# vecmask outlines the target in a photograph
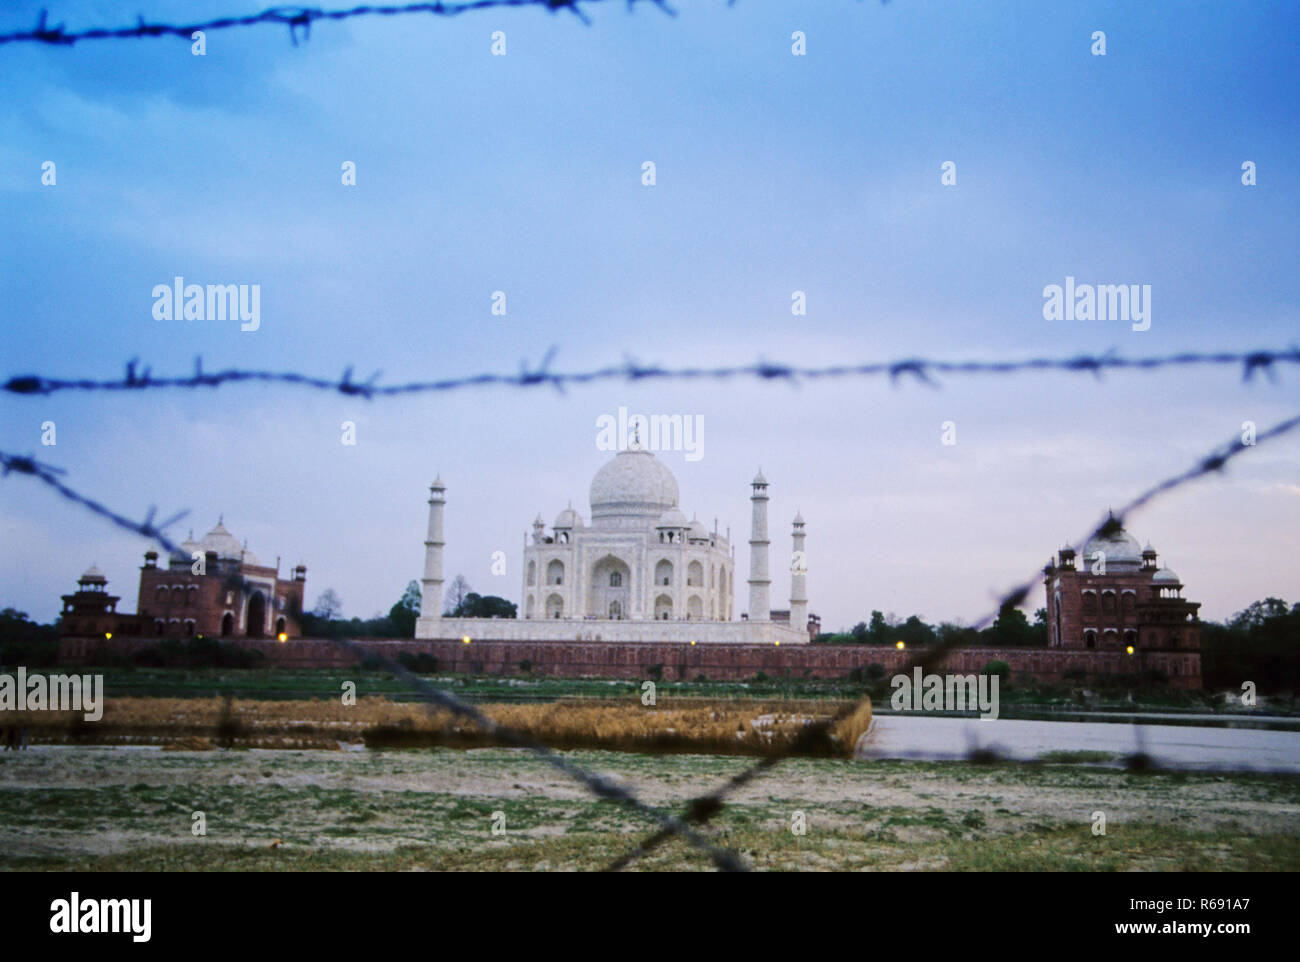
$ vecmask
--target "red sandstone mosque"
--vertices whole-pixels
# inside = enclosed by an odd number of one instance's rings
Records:
[[[138,614],[119,613],[115,608],[121,597],[108,594],[105,574],[94,565],[80,577],[77,592],[63,596],[62,631],[66,636],[91,637],[109,635],[171,637],[209,636],[259,638],[299,636],[306,575],[305,565],[295,566],[289,580],[279,579],[279,559],[274,567],[264,565],[219,522],[198,542],[191,534],[161,568],[157,551],[146,551],[139,581]]]
[[[1112,518],[1102,532],[1085,544],[1080,568],[1073,548],[1064,548],[1044,567],[1049,649],[1121,652],[1129,654],[1200,652],[1199,604],[1182,598],[1182,582],[1170,568],[1158,566],[1157,551],[1148,543],[1144,548]],[[1173,658],[1167,661],[1173,674],[1180,674],[1189,662],[1185,659]]]

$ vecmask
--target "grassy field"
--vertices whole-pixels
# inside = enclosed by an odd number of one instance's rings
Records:
[[[229,669],[207,668],[192,669],[131,667],[81,669],[104,675],[107,692],[112,696],[205,697],[228,693],[238,698],[292,699],[303,698],[338,699],[343,681],[355,682],[358,692],[402,700],[415,698],[408,684],[387,672],[362,670]],[[1223,709],[1223,700],[1207,693],[1158,690],[1129,691],[1096,691],[1085,700],[1077,687],[1009,685],[999,692],[1004,716],[1019,706],[1064,709],[1133,709],[1206,711]],[[611,698],[639,696],[642,679],[629,680],[552,678],[524,675],[512,677],[450,675],[428,677],[464,699],[474,701],[542,701],[563,698]],[[871,694],[879,708],[887,707],[890,688],[883,682],[872,685],[844,680],[755,679],[747,681],[656,681],[660,697],[767,699],[778,698],[848,700]],[[1269,712],[1293,715],[1297,709],[1291,698],[1267,698]]]
[[[538,759],[517,750],[432,748],[395,751],[177,751],[100,747],[41,747],[22,753],[0,753],[0,868],[122,870],[580,870],[600,868],[648,832],[646,818],[591,796]],[[1136,774],[1064,763],[1035,767],[801,759],[788,761],[742,790],[709,831],[716,841],[741,851],[754,868],[772,870],[1300,870],[1300,779],[1242,775]],[[742,757],[578,751],[569,758],[631,786],[647,801],[667,810],[751,762]],[[707,868],[700,856],[675,841],[637,865],[648,870]],[[190,833],[195,811],[205,813],[207,837]],[[1093,835],[1093,812],[1106,814],[1106,835]],[[797,811],[806,817],[807,835],[790,832]],[[505,831],[493,835],[494,813]]]

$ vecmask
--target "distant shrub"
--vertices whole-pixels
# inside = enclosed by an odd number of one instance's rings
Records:
[[[522,673],[531,673],[533,669],[533,664],[531,660],[527,659],[524,659],[519,662],[519,668]]]
[[[653,680],[658,681],[662,679],[664,668],[665,667],[663,663],[658,663],[648,666],[646,669],[646,674]]]
[[[0,665],[24,665],[28,667],[50,667],[58,664],[59,652],[58,641],[32,640],[0,642]]]
[[[1081,668],[1072,668],[1066,670],[1063,674],[1064,681],[1083,682],[1086,678],[1086,671]]]
[[[1004,684],[1011,679],[1011,667],[1006,661],[1000,660],[993,660],[986,663],[982,670],[982,674],[989,675],[997,675],[1001,679],[1000,683]]]
[[[886,669],[884,665],[878,662],[873,662],[868,665],[866,669],[866,678],[873,680],[877,680],[886,676]]]

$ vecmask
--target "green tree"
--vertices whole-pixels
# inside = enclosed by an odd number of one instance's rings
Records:
[[[451,616],[456,617],[487,618],[516,618],[517,605],[499,596],[481,596],[474,592],[469,592],[459,606],[451,612]]]
[[[402,638],[413,638],[416,620],[419,616],[422,600],[422,595],[419,583],[412,579],[408,584],[402,596],[389,610],[388,619],[394,636]]]
[[[983,634],[981,641],[994,646],[1027,647],[1032,644],[1035,633],[1023,611],[1011,604],[1004,604],[1000,609],[997,619]]]
[[[933,628],[915,615],[911,615],[903,624],[894,627],[893,632],[896,641],[901,639],[909,647],[929,644],[935,641],[937,636]]]
[[[1270,597],[1260,601],[1254,602],[1244,610],[1235,614],[1228,624],[1233,628],[1256,629],[1263,627],[1270,618],[1288,615],[1287,603],[1283,600],[1275,597]]]

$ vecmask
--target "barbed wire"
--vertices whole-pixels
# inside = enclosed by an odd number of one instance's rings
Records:
[[[735,852],[716,846],[696,831],[721,811],[730,795],[786,759],[808,752],[823,743],[832,727],[861,708],[865,699],[850,702],[827,718],[806,724],[786,748],[767,756],[709,792],[690,800],[680,817],[669,816],[644,803],[631,790],[584,769],[513,729],[497,724],[479,710],[420,678],[400,663],[381,658],[386,668],[411,684],[424,700],[444,707],[484,727],[495,738],[529,750],[585,786],[598,797],[625,804],[659,822],[660,829],[607,867],[619,871],[672,837],[679,837],[706,854],[719,869],[733,871],[747,868]],[[1236,437],[1215,447],[1188,468],[1154,484],[1122,506],[1118,513],[1110,512],[1079,544],[1080,548],[1093,538],[1121,528],[1128,516],[1168,492],[1225,467],[1229,460],[1251,447],[1270,442],[1300,427],[1300,413],[1257,433],[1254,445],[1245,445]],[[156,525],[152,506],[143,522],[136,522],[67,486],[59,479],[62,470],[27,457],[0,452],[0,468],[6,476],[12,472],[36,478],[67,498],[118,525],[161,543],[169,552],[178,550],[162,531],[184,517],[182,513]],[[949,653],[962,645],[961,636],[956,636],[917,652],[900,671],[906,675],[919,667],[924,673],[942,663]],[[970,627],[977,631],[990,624],[1004,608],[1021,606],[1041,576],[1037,573],[1002,595],[993,611]],[[1140,747],[1129,760],[1129,768],[1151,769],[1154,765]],[[344,639],[332,640],[354,653],[362,653],[360,646]],[[986,751],[973,753],[976,760],[995,761],[997,754]]]
[[[752,364],[710,367],[674,367],[641,363],[628,357],[623,363],[582,371],[563,372],[550,369],[558,350],[553,345],[535,367],[524,360],[516,374],[492,373],[389,385],[379,385],[380,371],[361,382],[353,381],[353,368],[348,366],[337,380],[288,371],[229,369],[205,372],[201,358],[196,358],[193,374],[185,376],[155,376],[148,365],[140,369],[138,357],[128,362],[122,379],[63,379],[29,374],[10,377],[0,388],[15,395],[46,395],[69,391],[118,391],[211,388],[244,382],[291,385],[367,399],[453,391],[473,387],[505,386],[518,387],[550,386],[562,393],[566,386],[606,381],[654,381],[746,378],[797,383],[803,380],[886,377],[894,384],[907,377],[935,388],[941,375],[1009,375],[1033,372],[1089,373],[1099,378],[1107,371],[1148,371],[1162,368],[1195,366],[1240,367],[1243,381],[1251,381],[1259,372],[1274,380],[1278,366],[1300,364],[1300,347],[1239,352],[1186,352],[1168,355],[1124,357],[1111,350],[1105,353],[1009,360],[949,360],[918,358],[821,366],[802,366],[758,361]]]
[[[188,511],[182,511],[159,523],[154,522],[156,507],[150,506],[143,521],[137,522],[66,486],[58,476],[66,473],[63,469],[37,461],[32,457],[0,452],[0,475],[7,476],[12,472],[33,477],[51,487],[67,499],[84,507],[118,526],[157,542],[170,552],[180,551],[179,547],[166,536],[165,530],[178,522],[188,515]]]
[[[1150,369],[1187,364],[1241,365],[1245,380],[1262,370],[1272,377],[1274,364],[1300,362],[1300,350],[1178,355],[1129,359],[1112,354],[1061,359],[953,362],[916,360],[830,368],[795,368],[758,365],[708,370],[645,368],[632,364],[577,374],[550,373],[553,348],[537,369],[514,376],[491,375],[388,388],[352,384],[350,368],[338,384],[294,374],[230,371],[206,375],[197,361],[194,377],[154,379],[147,368],[139,375],[132,360],[123,382],[61,381],[36,377],[12,378],[4,387],[12,393],[29,395],[71,390],[214,387],[232,381],[267,380],[342,391],[367,396],[450,389],[483,383],[520,385],[578,383],[611,377],[727,377],[744,374],[770,379],[859,374],[888,374],[894,382],[905,373],[933,385],[932,373],[1011,373],[1029,370],[1088,371],[1098,375],[1108,368]],[[821,747],[833,726],[862,708],[864,699],[849,702],[828,717],[805,725],[787,747],[771,754],[704,794],[689,800],[681,816],[666,814],[640,800],[631,790],[582,768],[519,732],[496,723],[479,710],[423,680],[401,664],[381,657],[384,667],[409,683],[424,701],[441,706],[476,723],[497,740],[528,749],[580,783],[599,798],[624,804],[658,822],[659,829],[607,868],[621,870],[675,836],[706,854],[720,870],[744,870],[746,865],[735,852],[714,845],[696,830],[722,811],[731,795],[782,761]],[[1257,433],[1252,446],[1235,437],[1217,446],[1186,469],[1147,488],[1093,528],[1080,544],[1121,527],[1129,515],[1176,488],[1224,468],[1229,461],[1250,447],[1270,442],[1300,427],[1300,413]],[[0,452],[0,471],[33,477],[69,500],[127,530],[158,542],[171,553],[179,550],[164,532],[186,515],[183,512],[157,523],[153,506],[139,523],[66,485],[61,479],[64,470],[27,456]],[[962,636],[956,635],[916,653],[900,671],[931,670],[962,644]],[[1041,577],[1038,573],[1001,595],[993,611],[970,627],[977,631],[991,623],[1003,609],[1022,605]],[[1149,768],[1150,760],[1141,749],[1128,762],[1134,768]],[[348,640],[332,639],[355,654],[362,649]],[[994,760],[996,755],[985,750],[975,760]]]
[[[1229,460],[1254,446],[1278,438],[1300,427],[1300,413],[1275,424],[1256,436],[1256,445],[1246,445],[1237,437],[1218,445],[1188,468],[1151,486],[1124,504],[1118,512],[1111,512],[1075,546],[1078,551],[1095,537],[1112,533],[1122,528],[1127,517],[1159,497],[1200,477],[1222,470]],[[797,737],[785,748],[768,756],[702,795],[696,796],[687,803],[682,816],[683,822],[694,825],[704,825],[723,809],[729,796],[784,760],[807,751],[827,735],[832,727],[859,710],[869,698],[865,696],[824,719],[806,724]],[[952,651],[963,644],[961,634],[956,633],[939,643],[924,647],[897,672],[906,676],[919,668],[924,674],[941,664]],[[1003,594],[992,611],[970,627],[978,632],[993,622],[1005,608],[1021,606],[1042,577],[1042,569]],[[674,836],[673,829],[665,826],[608,866],[607,871],[619,871]],[[1131,768],[1149,769],[1154,767],[1138,732],[1138,749],[1128,761]]]
[[[360,5],[348,8],[325,9],[309,7],[276,6],[251,15],[221,17],[186,24],[150,23],[139,17],[135,25],[119,27],[98,27],[69,31],[61,24],[50,25],[47,10],[41,10],[34,29],[0,34],[0,45],[18,43],[37,43],[59,46],[71,46],[81,41],[153,38],[168,36],[190,40],[196,31],[206,32],[271,24],[288,27],[291,42],[296,46],[300,37],[309,40],[311,25],[322,20],[336,22],[368,16],[398,16],[419,14],[452,17],[471,11],[498,8],[540,7],[552,13],[566,9],[588,26],[592,21],[579,6],[601,3],[607,0],[463,0],[463,2],[430,2],[384,5]],[[671,17],[677,12],[664,0],[624,0],[630,11],[637,2],[649,3]]]

